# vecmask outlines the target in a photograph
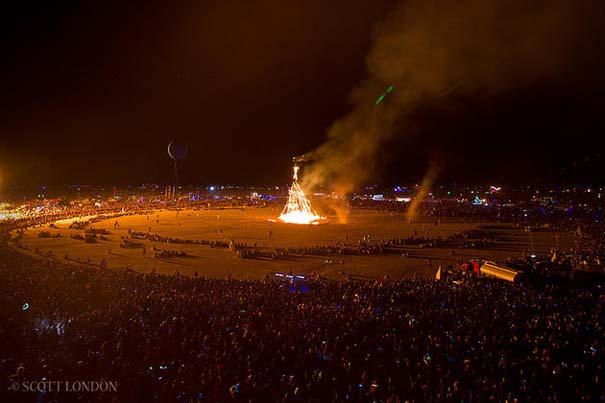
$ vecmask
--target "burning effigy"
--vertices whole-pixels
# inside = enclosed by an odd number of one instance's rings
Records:
[[[285,223],[315,225],[326,219],[326,218],[319,215],[313,210],[310,203],[298,181],[298,172],[300,167],[295,164],[294,167],[293,181],[289,191],[289,195],[288,200],[279,218],[279,220]]]

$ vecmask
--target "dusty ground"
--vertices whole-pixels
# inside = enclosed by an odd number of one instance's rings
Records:
[[[339,256],[330,257],[310,256],[281,260],[239,259],[235,253],[222,248],[212,248],[202,245],[170,244],[135,240],[143,243],[148,252],[144,257],[142,249],[119,248],[121,237],[128,234],[128,229],[178,238],[229,242],[231,238],[238,242],[265,248],[293,246],[334,245],[339,242],[354,243],[369,234],[374,240],[409,237],[416,231],[418,235],[443,236],[478,227],[481,223],[456,220],[444,220],[436,227],[433,221],[423,220],[409,224],[402,214],[368,211],[353,211],[347,224],[332,222],[315,226],[304,226],[268,221],[279,216],[279,210],[266,208],[249,210],[211,211],[181,210],[178,215],[175,211],[159,211],[149,216],[130,216],[118,218],[120,229],[114,229],[115,218],[96,223],[92,227],[109,229],[108,240],[92,244],[70,238],[71,234],[83,232],[67,228],[72,220],[60,221],[56,228],[32,228],[26,231],[23,242],[44,252],[51,250],[61,260],[67,253],[70,259],[90,260],[98,264],[105,257],[109,268],[122,269],[128,267],[134,270],[147,272],[153,269],[162,273],[173,273],[177,270],[183,275],[191,275],[195,272],[202,276],[223,277],[228,273],[239,278],[259,278],[270,272],[318,273],[333,278],[342,278],[343,270],[360,277],[380,278],[387,273],[393,277],[409,277],[415,272],[420,276],[433,276],[439,265],[454,264],[458,258],[482,258],[498,261],[510,256],[520,256],[525,250],[538,255],[545,254],[558,241],[560,247],[568,247],[572,241],[572,234],[560,233],[557,241],[554,233],[525,232],[504,223],[490,230],[497,240],[497,245],[489,250],[457,250],[455,255],[448,249],[406,247],[399,250],[410,252],[410,257],[402,257],[400,253],[368,256]],[[153,247],[186,251],[191,257],[158,259],[149,251]],[[61,233],[61,238],[38,238],[40,230],[48,230],[52,234]]]

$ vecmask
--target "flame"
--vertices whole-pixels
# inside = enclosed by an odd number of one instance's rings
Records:
[[[304,192],[298,182],[298,173],[299,167],[295,165],[294,168],[293,182],[289,192],[289,196],[288,201],[279,217],[280,220],[286,223],[301,224],[308,224],[317,225],[321,220],[325,220],[325,218],[318,215],[311,207],[311,205]]]

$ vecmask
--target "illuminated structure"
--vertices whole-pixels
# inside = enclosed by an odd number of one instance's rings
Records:
[[[173,159],[174,163],[174,168],[172,189],[168,188],[165,192],[165,199],[168,200],[169,198],[176,199],[176,191],[178,184],[178,174],[177,165],[178,161],[185,157],[188,150],[186,145],[172,142],[168,146],[167,151],[169,156]]]
[[[307,198],[298,182],[298,172],[300,167],[297,164],[300,159],[295,157],[294,159],[294,167],[293,182],[290,188],[288,201],[279,217],[280,220],[286,223],[301,224],[311,224],[315,225],[326,218],[318,215],[311,207],[310,201]]]
[[[482,275],[499,279],[511,282],[515,282],[519,281],[521,277],[521,273],[519,271],[509,268],[501,266],[493,262],[485,261],[480,267],[480,271]]]

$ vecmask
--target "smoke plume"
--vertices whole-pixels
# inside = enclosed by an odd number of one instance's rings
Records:
[[[440,161],[436,160],[432,160],[430,164],[427,172],[425,176],[418,192],[410,204],[406,214],[407,219],[411,222],[417,217],[418,213],[418,208],[423,201],[425,200],[441,169]]]
[[[332,183],[335,192],[342,194],[351,192],[372,178],[382,147],[394,135],[405,136],[406,118],[421,103],[431,102],[451,93],[474,93],[484,96],[521,88],[540,80],[549,80],[566,73],[575,45],[587,31],[586,21],[591,12],[588,5],[570,0],[536,1],[518,0],[427,0],[413,0],[402,3],[387,19],[376,28],[374,41],[366,61],[368,76],[351,94],[352,111],[334,123],[328,131],[326,142],[308,155],[313,162],[307,165],[302,187],[309,190],[321,184]],[[394,89],[376,106],[376,99],[392,85]],[[425,181],[433,181],[436,174],[429,172]]]

